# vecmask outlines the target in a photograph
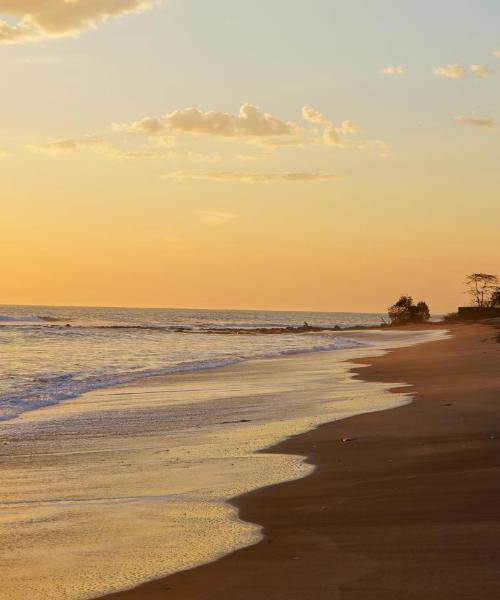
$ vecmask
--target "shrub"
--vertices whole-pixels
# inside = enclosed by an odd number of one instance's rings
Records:
[[[408,323],[422,323],[430,319],[430,311],[426,302],[420,301],[415,305],[411,296],[401,296],[397,302],[387,309],[391,325],[400,325]]]

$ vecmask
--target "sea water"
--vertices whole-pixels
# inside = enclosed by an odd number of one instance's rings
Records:
[[[358,414],[398,407],[410,401],[409,394],[388,392],[390,386],[364,382],[351,376],[351,359],[379,355],[388,349],[438,339],[445,332],[349,331],[330,330],[310,333],[235,333],[242,328],[286,327],[310,323],[328,327],[377,324],[378,315],[69,309],[3,308],[0,406],[4,406],[0,426],[0,562],[2,573],[1,600],[82,600],[205,563],[262,539],[259,525],[242,522],[230,500],[241,493],[308,475],[313,468],[304,457],[266,453],[264,449],[288,437],[327,422]],[[217,329],[234,329],[234,333],[213,333]]]
[[[349,340],[339,340],[333,331],[300,335],[286,334],[286,327],[302,325],[304,321],[312,325],[331,327],[381,324],[381,315],[353,313],[316,313],[140,309],[29,307],[0,306],[0,419],[11,418],[27,410],[55,403],[93,389],[134,380],[142,376],[186,370],[194,370],[237,363],[253,358],[277,356],[289,353],[328,350],[354,343]],[[283,328],[281,335],[258,334],[234,335],[237,329],[263,329],[272,327]],[[216,334],[217,330],[234,330],[226,334]]]

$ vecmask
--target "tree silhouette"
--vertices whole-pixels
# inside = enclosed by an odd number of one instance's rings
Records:
[[[496,287],[493,291],[490,296],[489,305],[493,308],[500,308],[500,287]]]
[[[404,295],[388,309],[388,313],[391,325],[399,325],[407,323],[422,323],[430,319],[430,311],[426,302],[420,301],[416,304],[414,304],[412,296]]]
[[[499,280],[497,276],[495,275],[483,273],[473,273],[466,277],[467,292],[472,298],[474,303],[477,307],[482,308],[490,306],[494,294],[498,289]]]

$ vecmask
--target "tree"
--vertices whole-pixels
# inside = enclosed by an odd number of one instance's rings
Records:
[[[489,304],[492,308],[500,308],[500,287],[496,287],[490,295]]]
[[[415,305],[411,296],[401,296],[398,301],[389,308],[388,311],[389,318],[392,325],[399,325],[407,323],[421,323],[427,321],[430,317],[430,311],[426,302],[420,301]]]
[[[419,301],[416,306],[416,312],[417,320],[420,322],[425,321],[430,319],[430,311],[429,307],[426,302],[422,301]]]
[[[482,308],[489,306],[493,296],[498,287],[499,281],[497,276],[491,274],[481,273],[473,273],[466,278],[467,292],[472,298],[474,303],[477,307]]]

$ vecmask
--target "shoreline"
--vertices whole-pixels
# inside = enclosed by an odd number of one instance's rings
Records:
[[[489,325],[451,325],[453,338],[387,352],[383,357],[357,360],[356,376],[365,381],[388,383],[406,381],[415,397],[413,403],[394,410],[365,414],[323,425],[312,431],[291,438],[264,452],[306,455],[306,462],[317,466],[313,473],[305,478],[263,488],[233,499],[242,520],[263,526],[263,541],[202,566],[145,583],[134,589],[101,596],[102,600],[155,600],[165,598],[188,600],[273,598],[411,599],[491,598],[500,592],[495,571],[500,555],[496,541],[500,532],[500,483],[479,465],[483,462],[491,469],[498,468],[493,448],[500,435],[492,424],[500,376],[495,368],[500,356],[500,347],[493,339],[498,330]],[[469,394],[480,394],[481,402],[472,404]],[[485,531],[485,518],[489,518],[490,530]],[[469,549],[472,543],[477,550],[473,557]],[[469,479],[475,480],[473,488],[467,485]]]
[[[202,565],[261,541],[261,524],[240,520],[232,500],[248,492],[303,477],[314,469],[305,462],[307,451],[293,455],[266,451],[277,443],[321,424],[373,411],[386,410],[410,401],[406,394],[390,394],[385,384],[353,380],[353,359],[360,358],[365,364],[386,349],[443,337],[444,331],[397,332],[393,335],[363,334],[362,339],[376,344],[330,352],[313,352],[252,361],[226,367],[144,379],[135,383],[92,392],[75,399],[29,412],[2,428],[1,459],[3,486],[1,534],[5,572],[1,597],[14,599],[30,594],[35,598],[93,598]],[[49,522],[53,535],[44,535]]]
[[[162,367],[135,373],[124,373],[108,376],[107,381],[84,381],[79,389],[71,389],[38,405],[33,404],[12,414],[0,415],[0,423],[12,423],[33,411],[43,410],[96,391],[107,390],[126,385],[134,385],[150,379],[172,376],[185,373],[194,373],[229,367],[235,365],[248,363],[258,360],[275,359],[334,351],[356,349],[357,345],[340,346],[338,340],[345,338],[349,339],[349,333],[360,334],[364,333],[381,332],[391,333],[390,328],[365,326],[360,325],[341,329],[331,328],[327,330],[311,327],[309,332],[322,333],[330,332],[335,335],[332,341],[316,346],[277,350],[254,355],[207,358],[183,362],[166,367]],[[279,334],[268,331],[269,335],[275,336],[290,332],[284,330]],[[394,327],[391,332],[401,332],[401,327]],[[298,340],[301,334],[308,331],[295,331]],[[427,329],[437,328],[440,323],[435,323]],[[406,327],[407,330],[420,329],[417,327]],[[209,336],[216,332],[204,332]],[[226,333],[223,329],[216,333]],[[255,335],[256,330],[250,332]]]

